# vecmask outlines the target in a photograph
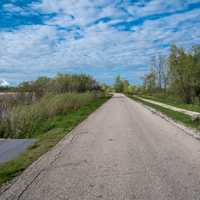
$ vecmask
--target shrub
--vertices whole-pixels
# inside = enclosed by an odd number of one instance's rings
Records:
[[[66,93],[62,94],[54,95],[50,94],[46,95],[36,102],[30,105],[22,105],[14,107],[0,123],[0,137],[20,138],[24,138],[31,137],[37,128],[43,121],[48,119],[60,113],[66,112],[80,108],[82,106],[86,105],[98,97],[93,93]]]

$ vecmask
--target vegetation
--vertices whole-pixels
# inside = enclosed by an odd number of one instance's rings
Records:
[[[149,73],[145,75],[144,80],[143,92],[150,95],[154,95],[157,93],[163,93],[168,94],[165,96],[175,96],[175,98],[187,104],[196,103],[200,104],[200,46],[195,46],[191,51],[187,51],[182,48],[178,48],[176,45],[172,45],[170,53],[167,57],[159,56],[152,59],[152,67]]]
[[[160,92],[156,92],[151,95],[147,94],[142,94],[142,92],[139,96],[143,97],[144,98],[160,102],[170,105],[180,108],[193,111],[198,112],[200,112],[200,108],[199,104],[188,104],[183,102],[182,99],[177,97],[177,96],[167,93]]]
[[[119,76],[117,76],[115,80],[114,87],[115,92],[119,92],[129,94],[133,93],[134,90],[134,86],[130,85],[128,81],[124,79],[123,79]]]
[[[64,112],[60,113],[53,117],[52,117],[45,121],[41,121],[38,125],[38,129],[34,131],[34,136],[37,140],[37,142],[24,153],[14,160],[8,162],[4,164],[0,165],[0,185],[4,183],[14,177],[20,173],[28,166],[51,148],[58,142],[67,134],[79,123],[106,101],[110,97],[100,97],[95,99],[95,101],[91,101],[86,105],[82,106],[79,108],[68,110],[68,112]]]
[[[15,106],[20,105],[25,105],[30,104],[37,101],[42,97],[47,94],[54,94],[71,93],[75,93],[94,92],[101,91],[101,88],[99,84],[91,77],[83,74],[79,75],[73,74],[75,75],[63,74],[58,74],[56,77],[52,78],[44,77],[40,77],[36,80],[32,81],[26,81],[19,84],[18,86],[14,87],[0,87],[0,118],[1,116],[1,112],[5,110],[7,110]]]
[[[176,45],[172,45],[169,55],[165,57],[160,55],[156,56],[152,59],[152,66],[149,73],[146,74],[143,79],[144,81],[142,86],[134,90],[134,94],[141,96],[141,97],[161,102],[177,107],[197,112],[200,112],[200,50],[200,46],[193,47],[191,51],[187,51],[182,48],[178,48]],[[164,108],[160,106],[151,104],[136,98],[137,97],[133,97],[133,98],[158,110],[169,117],[190,127],[200,130],[199,120],[194,121],[191,117],[181,113]]]
[[[100,85],[91,77],[87,75],[78,75],[58,74],[55,78],[41,77],[34,81],[24,82],[18,85],[14,90],[12,87],[12,92],[0,94],[0,137],[19,138],[28,138],[33,136],[35,131],[38,130],[40,123],[61,113],[70,111],[71,110],[75,110],[89,103],[98,98],[98,96],[101,92]]]
[[[16,106],[10,110],[4,118],[0,122],[0,137],[19,138],[31,138],[34,134],[40,127],[43,122],[61,113],[66,113],[72,110],[76,110],[83,106],[88,104],[98,98],[94,93],[66,93],[64,94],[60,94],[54,95],[50,94],[46,95],[36,102],[32,104],[28,105],[22,105]],[[43,130],[46,131],[48,130]]]
[[[82,93],[87,91],[91,91],[100,90],[100,86],[92,77],[83,74],[81,75],[58,74],[55,78],[41,77],[34,81],[24,82],[20,84],[17,88],[17,91],[22,92],[27,92],[31,93],[36,97],[34,98],[38,98],[42,96],[47,93],[52,93],[57,94],[71,92]]]
[[[104,93],[109,94],[114,92],[114,88],[111,86],[106,84],[102,84],[101,87],[101,89]]]
[[[0,85],[0,93],[5,92],[10,92],[15,91],[16,88],[14,87],[8,86],[4,86]]]
[[[191,117],[185,114],[178,112],[165,108],[164,108],[161,106],[157,105],[141,100],[141,99],[134,96],[129,96],[133,99],[137,101],[139,101],[146,105],[151,107],[155,109],[169,117],[173,119],[174,121],[179,122],[183,124],[188,127],[193,128],[197,130],[200,130],[200,125],[198,120],[192,120]]]

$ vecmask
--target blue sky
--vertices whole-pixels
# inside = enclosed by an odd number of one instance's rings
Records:
[[[170,44],[175,43],[179,46],[189,49],[196,44],[200,44],[200,0],[92,0],[1,0],[0,11],[0,80],[14,85],[22,81],[35,79],[39,76],[53,76],[58,73],[87,73],[92,75],[101,82],[111,83],[116,75],[120,74],[125,78],[134,83],[141,83],[141,78],[149,69],[150,60],[153,55],[161,54],[165,55],[169,50]]]

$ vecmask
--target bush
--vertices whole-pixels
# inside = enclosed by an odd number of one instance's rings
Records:
[[[54,95],[50,94],[46,95],[36,102],[30,105],[22,105],[14,107],[0,123],[0,137],[21,138],[27,138],[32,136],[34,132],[37,128],[43,121],[48,119],[60,113],[66,112],[80,108],[82,106],[86,105],[98,97],[93,93],[67,93],[63,94]]]

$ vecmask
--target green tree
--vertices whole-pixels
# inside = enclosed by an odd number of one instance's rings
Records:
[[[195,69],[192,55],[185,52],[183,48],[177,48],[174,44],[171,48],[171,50],[169,58],[170,78],[170,85],[172,90],[181,97],[182,97],[183,101],[187,103],[191,103],[193,99],[194,95],[195,75],[194,77],[195,71]]]
[[[135,91],[135,87],[133,85],[129,85],[128,88],[128,94],[133,94]]]
[[[18,91],[23,92],[27,92],[34,93],[37,97],[41,97],[46,93],[57,93],[74,92],[78,92],[95,91],[100,90],[100,86],[95,79],[94,79],[90,76],[83,74],[79,75],[73,74],[74,75],[64,74],[58,74],[55,78],[41,77],[34,81],[30,81],[21,83],[18,88]]]
[[[123,91],[126,95],[128,93],[129,89],[129,84],[128,80],[122,80],[123,87]]]
[[[200,45],[196,45],[198,46],[193,47],[192,54],[193,54],[194,68],[195,68],[194,71],[194,77],[195,81],[194,84],[194,88],[195,94],[198,99],[198,100],[200,104]]]
[[[123,86],[124,88],[123,83],[123,81],[120,76],[117,76],[115,80],[114,87],[115,91],[118,92],[123,92]]]

